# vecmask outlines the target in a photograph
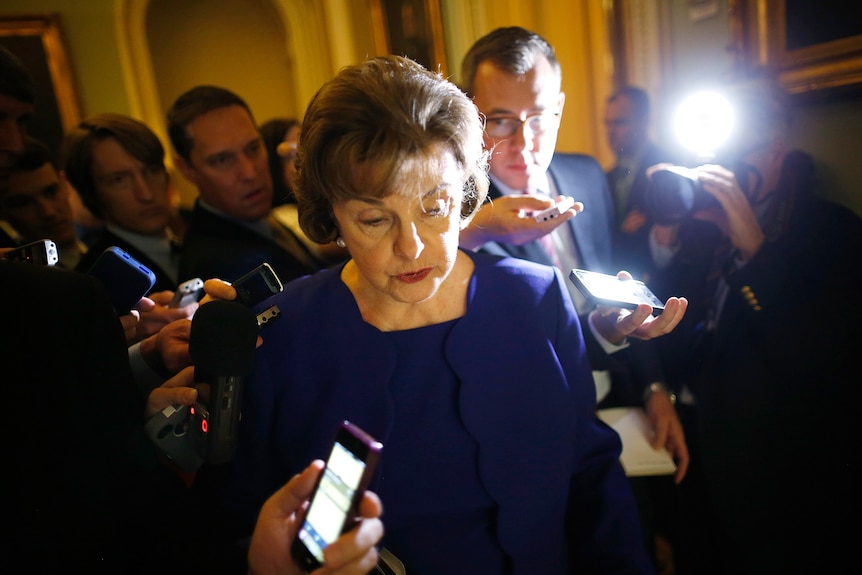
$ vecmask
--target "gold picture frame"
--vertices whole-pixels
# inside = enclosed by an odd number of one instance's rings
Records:
[[[371,0],[372,27],[376,50],[379,55],[394,54],[410,57],[430,70],[441,72],[444,76],[448,76],[448,70],[442,21],[440,0]]]
[[[36,93],[35,112],[29,126],[29,132],[54,150],[58,150],[65,131],[78,124],[81,118],[81,112],[73,75],[62,32],[59,16],[51,14],[47,15],[0,15],[0,44],[19,57],[30,72]]]
[[[862,88],[862,24],[856,18],[843,18],[840,11],[832,9],[839,5],[796,2],[789,7],[787,0],[730,0],[731,35],[737,66],[742,67],[766,67],[775,71],[788,92],[795,94],[841,88]],[[795,37],[792,30],[796,30],[800,33]]]

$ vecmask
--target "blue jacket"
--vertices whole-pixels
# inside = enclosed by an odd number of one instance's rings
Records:
[[[477,265],[469,287],[467,312],[452,329],[443,352],[461,383],[459,407],[465,426],[479,444],[478,475],[498,507],[497,534],[502,548],[514,559],[515,573],[642,573],[651,571],[641,545],[640,528],[632,495],[618,458],[621,448],[618,436],[595,417],[595,392],[578,319],[559,272],[547,266],[481,254],[470,254]],[[251,520],[266,497],[313,459],[326,457],[338,423],[348,418],[386,444],[392,416],[387,387],[396,362],[395,350],[381,332],[362,320],[352,295],[340,279],[340,266],[288,284],[283,292],[265,303],[278,305],[283,315],[265,329],[253,376],[246,387],[238,451],[227,496],[229,504],[246,509]],[[385,458],[398,456],[384,447]],[[453,480],[457,481],[458,469],[452,469]]]

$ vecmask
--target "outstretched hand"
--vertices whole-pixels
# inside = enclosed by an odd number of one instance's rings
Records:
[[[590,315],[590,320],[601,335],[608,341],[619,346],[628,337],[646,340],[656,338],[671,332],[677,326],[684,316],[688,305],[687,299],[683,297],[670,297],[665,303],[664,309],[658,317],[652,316],[653,308],[647,304],[639,304],[637,308],[633,310],[599,305]],[[627,271],[621,271],[616,275],[621,279],[631,281],[632,277]]]
[[[460,234],[460,246],[465,249],[475,249],[490,241],[520,245],[536,240],[550,232],[582,211],[584,207],[581,202],[575,202],[573,206],[557,217],[539,223],[530,215],[567,199],[563,196],[552,199],[542,195],[525,195],[508,195],[493,199],[481,207],[467,226]]]

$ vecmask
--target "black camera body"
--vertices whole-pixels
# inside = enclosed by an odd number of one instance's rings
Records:
[[[660,225],[671,225],[679,223],[691,216],[694,212],[719,206],[717,200],[704,190],[695,170],[679,166],[669,166],[653,173],[646,191],[644,201],[647,214],[654,222]]]
[[[661,225],[673,225],[690,218],[694,213],[702,210],[720,208],[719,202],[712,195],[705,191],[696,170],[674,165],[656,171],[652,174],[644,196],[644,207],[646,214],[655,223]],[[748,197],[758,191],[762,181],[758,172],[751,166],[738,159],[726,158],[722,164],[732,171],[740,189]]]

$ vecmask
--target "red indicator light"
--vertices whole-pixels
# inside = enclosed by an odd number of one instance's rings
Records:
[[[208,424],[207,420],[203,419],[201,424],[201,428],[204,433],[207,433],[208,429]]]

